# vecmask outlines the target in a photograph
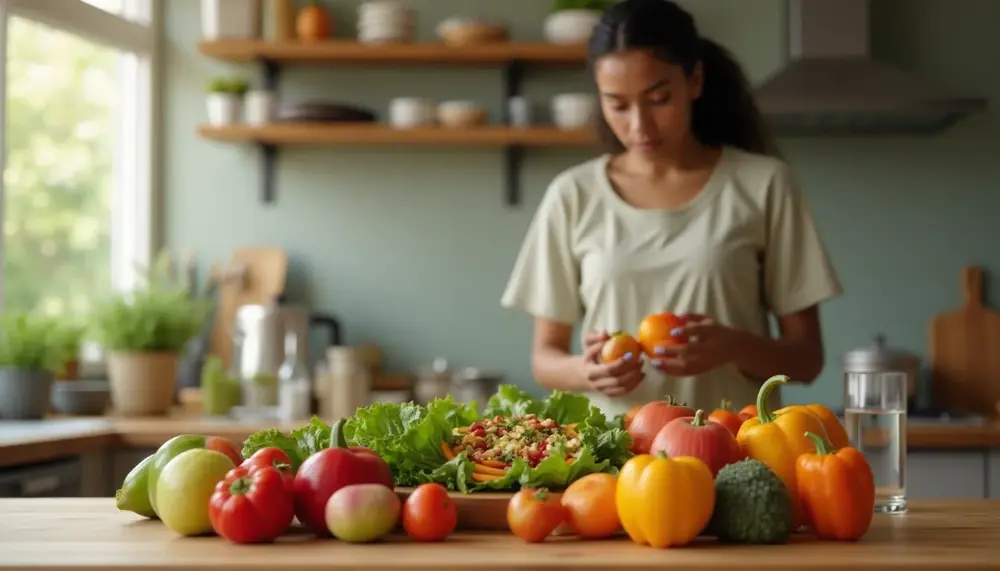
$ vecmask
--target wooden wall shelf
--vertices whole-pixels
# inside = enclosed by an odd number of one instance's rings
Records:
[[[439,43],[365,44],[353,41],[331,41],[311,43],[295,42],[280,43],[240,40],[219,40],[199,43],[198,48],[201,54],[214,59],[231,62],[252,62],[265,60],[276,63],[374,63],[431,65],[473,65],[477,66],[500,65],[516,61],[536,65],[583,64],[586,60],[586,46],[532,43],[497,42],[488,44],[454,47]]]
[[[282,66],[301,64],[341,64],[499,67],[503,70],[504,101],[520,94],[525,66],[547,65],[582,67],[586,61],[586,45],[504,42],[454,47],[439,43],[364,44],[354,41],[334,40],[314,43],[292,42],[279,43],[254,40],[222,40],[198,43],[200,54],[217,60],[234,63],[256,62],[262,67],[263,89],[278,92]],[[564,131],[543,127],[521,128],[507,127],[509,120],[505,104],[503,125],[460,130],[443,128],[398,130],[375,124],[344,125],[284,123],[255,128],[240,126],[222,128],[200,127],[197,132],[205,138],[231,142],[254,142],[260,146],[262,153],[262,201],[269,204],[275,200],[275,172],[279,146],[306,145],[369,144],[491,146],[502,148],[505,154],[506,202],[511,206],[520,203],[520,169],[524,148],[580,146],[593,142],[592,133]]]
[[[218,127],[207,125],[198,126],[198,134],[204,138],[226,142],[247,142],[283,146],[372,145],[414,145],[501,147],[513,145],[530,148],[583,146],[593,144],[595,140],[592,132],[588,130],[564,130],[546,127],[531,127],[521,128],[501,126],[485,126],[465,128],[430,127],[399,129],[375,123],[315,123],[283,122],[257,127],[241,125]]]

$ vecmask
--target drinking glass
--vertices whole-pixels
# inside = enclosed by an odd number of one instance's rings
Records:
[[[845,424],[852,445],[864,454],[872,468],[875,485],[875,511],[879,513],[905,513],[907,509],[905,472],[907,456],[906,430],[907,420],[907,390],[908,378],[906,372],[886,372],[845,373]]]

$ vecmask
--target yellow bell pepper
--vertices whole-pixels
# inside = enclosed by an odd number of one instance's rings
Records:
[[[851,444],[845,428],[832,410],[820,404],[809,404],[807,405],[795,405],[784,407],[776,411],[774,415],[780,415],[794,408],[804,409],[818,418],[826,430],[829,444],[836,450],[851,446]]]
[[[745,454],[763,463],[771,469],[785,485],[791,497],[795,513],[796,528],[805,523],[805,515],[798,497],[796,481],[796,461],[800,455],[815,452],[815,445],[804,433],[810,432],[828,440],[828,436],[823,423],[816,414],[803,407],[786,407],[777,412],[770,412],[767,399],[777,386],[787,383],[790,379],[783,375],[776,375],[768,379],[760,388],[757,399],[758,416],[747,419],[742,425],[737,435],[737,441]]]
[[[699,459],[692,457],[668,458],[664,455],[636,455],[626,462],[619,474],[616,489],[616,506],[623,529],[635,543],[660,548],[685,545],[697,537],[709,523],[715,506],[714,479],[707,465]]]

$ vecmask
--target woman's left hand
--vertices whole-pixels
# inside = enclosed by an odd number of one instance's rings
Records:
[[[658,346],[653,350],[656,355],[650,363],[665,375],[677,377],[698,375],[733,361],[737,350],[741,333],[737,330],[718,323],[705,315],[697,314],[687,314],[682,316],[685,321],[684,329],[687,336],[686,344],[667,346]]]

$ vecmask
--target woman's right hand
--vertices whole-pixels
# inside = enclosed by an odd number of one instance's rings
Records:
[[[588,388],[598,391],[609,397],[624,395],[635,389],[644,378],[641,355],[627,354],[617,361],[609,363],[604,363],[601,358],[601,351],[605,343],[610,337],[607,332],[597,331],[590,331],[584,336],[583,377]]]

